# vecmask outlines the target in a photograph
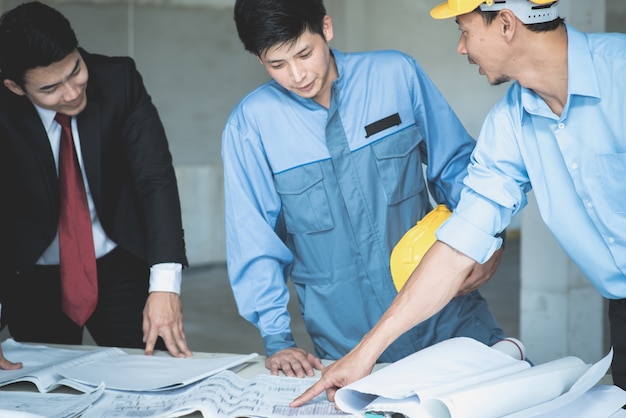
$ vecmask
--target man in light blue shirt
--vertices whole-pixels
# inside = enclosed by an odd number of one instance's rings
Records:
[[[235,19],[240,37],[246,49],[255,54],[273,79],[247,95],[234,109],[223,131],[222,157],[224,162],[228,272],[240,314],[257,327],[263,338],[268,357],[266,365],[276,375],[280,369],[289,376],[313,375],[313,368],[322,368],[320,358],[337,359],[350,351],[378,320],[397,294],[389,269],[390,252],[401,236],[432,208],[429,198],[453,208],[457,202],[475,141],[469,136],[450,107],[414,59],[397,51],[345,54],[328,46],[334,29],[321,0],[239,0],[235,6]],[[463,334],[491,345],[504,336],[482,297],[476,291],[453,299],[437,316],[404,334],[380,356],[380,361],[394,361],[442,340]],[[286,279],[293,281],[304,320],[316,350],[315,356],[296,346],[291,332]],[[471,273],[484,279],[492,274],[501,255],[500,251],[491,261]]]
[[[603,296],[610,299],[609,315],[614,356],[611,374],[616,385],[626,389],[626,235],[626,34],[584,34],[565,24],[558,16],[557,3],[544,0],[506,0],[488,5],[480,0],[448,1],[432,10],[434,18],[455,17],[461,32],[457,51],[466,56],[493,85],[515,80],[502,100],[495,105],[487,117],[474,150],[460,201],[454,213],[437,232],[438,241],[416,269],[398,297],[373,330],[363,339],[358,348],[328,370],[322,379],[292,405],[300,405],[325,388],[332,399],[335,390],[367,374],[378,354],[401,333],[439,311],[466,281],[466,271],[487,260],[500,243],[496,236],[526,204],[526,193],[533,189],[541,215],[559,243]],[[427,297],[423,289],[431,291]]]

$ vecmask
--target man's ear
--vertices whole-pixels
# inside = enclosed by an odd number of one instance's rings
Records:
[[[323,19],[322,26],[323,31],[325,40],[327,43],[331,41],[332,40],[334,36],[334,32],[333,28],[332,21],[329,15],[325,15]]]
[[[22,96],[26,94],[20,86],[12,80],[8,79],[3,79],[3,84],[11,91],[17,95]]]
[[[515,31],[518,20],[514,13],[508,9],[502,9],[498,14],[498,21],[500,28],[501,34],[510,39]]]

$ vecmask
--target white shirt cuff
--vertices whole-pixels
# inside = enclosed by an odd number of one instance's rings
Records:
[[[158,263],[150,267],[150,279],[149,292],[159,291],[160,292],[171,292],[180,295],[181,284],[182,280],[182,264],[178,263]]]
[[[451,217],[436,231],[436,238],[481,264],[485,263],[502,244],[502,239],[499,237],[495,237],[485,232],[453,213]]]

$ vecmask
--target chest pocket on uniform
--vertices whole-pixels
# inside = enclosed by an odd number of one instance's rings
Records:
[[[400,202],[418,193],[424,189],[422,162],[419,146],[423,139],[416,125],[412,125],[375,143],[372,147],[379,173],[387,198],[388,204],[392,205]]]
[[[323,180],[323,174],[318,164],[311,164],[292,169],[274,176],[276,188],[281,197],[283,211],[285,216],[285,222],[288,232],[293,234],[318,232],[332,229],[334,225]]]

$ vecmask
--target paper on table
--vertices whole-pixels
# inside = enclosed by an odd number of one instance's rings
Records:
[[[95,402],[101,397],[104,392],[104,387],[102,385],[89,393],[81,394],[45,394],[30,392],[6,391],[0,391],[0,416],[4,418],[31,418],[35,417],[42,418],[68,418],[79,417]]]
[[[476,340],[453,339],[435,345],[408,357],[339,390],[336,394],[337,405],[343,410],[351,412],[397,412],[413,418],[493,418],[505,416],[509,418],[553,418],[558,417],[607,418],[616,411],[615,404],[610,405],[610,413],[603,413],[600,408],[591,409],[589,402],[584,410],[593,412],[586,415],[568,415],[569,405],[585,394],[606,374],[612,358],[612,351],[602,360],[591,366],[576,357],[566,357],[533,367],[511,371],[505,362],[499,376],[492,370],[496,352],[488,347],[484,350]],[[428,349],[427,355],[419,355]]]
[[[606,373],[610,366],[613,355],[613,348],[605,357],[590,367],[566,393],[550,401],[531,407],[510,415],[506,418],[522,418],[533,417],[552,418],[556,416],[555,414],[567,405],[571,403],[594,387]],[[580,416],[585,418],[592,416],[599,417],[603,416],[599,411],[595,411],[597,415]]]
[[[366,406],[365,411],[389,411],[398,412],[410,417],[427,416],[431,418],[440,417],[471,418],[475,417],[488,418],[495,418],[556,398],[572,386],[577,379],[588,369],[587,365],[575,356],[557,360],[557,361],[522,370],[487,381],[455,390],[445,394],[440,394],[434,397],[425,397],[420,389],[416,387],[417,396],[413,396],[404,399],[402,403],[384,398],[377,398]]]
[[[75,365],[87,361],[125,354],[120,348],[99,348],[92,351],[56,348],[41,345],[23,344],[17,342],[12,339],[7,339],[2,344],[2,351],[6,358],[12,361],[18,361],[23,363],[23,368],[15,370],[0,370],[0,386],[18,382],[32,382],[40,392],[47,392],[62,385],[72,387],[78,390],[85,391],[84,387],[65,380],[54,369],[54,365],[67,364]]]
[[[244,379],[227,370],[190,385],[164,392],[135,392],[109,391],[84,414],[82,418],[142,418],[146,417],[157,418],[179,416],[197,411],[201,412],[203,417],[217,417],[224,418],[259,417],[280,418],[284,417],[315,418],[322,418],[334,417],[343,418],[351,416],[336,409],[333,403],[328,401],[325,394],[320,395],[306,405],[299,408],[289,408],[289,403],[314,383],[318,379],[285,377],[260,374],[253,379]]]
[[[543,364],[454,392],[434,398],[422,398],[422,405],[425,410],[430,411],[433,417],[473,418],[497,418],[556,398],[568,390],[587,370],[589,366],[576,357],[567,357]]]
[[[610,416],[610,418],[626,418],[626,410],[620,408],[616,413]]]
[[[419,399],[432,398],[531,367],[527,362],[514,359],[471,338],[459,337],[447,340],[421,350],[349,385],[337,391],[335,401],[339,408],[350,413],[356,413],[364,409],[370,402],[379,397],[397,400],[417,395]]]
[[[548,412],[542,413],[529,412],[525,415],[519,415],[519,417],[530,418],[603,418],[614,417],[616,412],[621,410],[621,408],[626,402],[626,391],[616,386],[603,385],[593,387],[568,403],[561,406],[557,409],[553,409]]]
[[[257,357],[256,352],[248,355],[230,355],[207,358],[177,358],[166,356],[151,356],[127,354],[70,367],[57,367],[56,371],[65,378],[77,381],[87,385],[97,386],[101,383],[105,384],[107,390],[142,391],[156,391],[169,390],[195,382],[220,372],[243,364]]]

